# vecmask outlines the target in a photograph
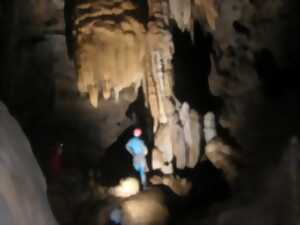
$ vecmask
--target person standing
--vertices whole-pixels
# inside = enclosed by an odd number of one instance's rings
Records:
[[[148,171],[147,160],[146,162],[146,157],[148,153],[148,149],[143,140],[141,139],[142,131],[140,128],[135,128],[133,131],[133,137],[127,142],[126,147],[127,151],[132,155],[133,159],[133,166],[135,170],[139,173],[140,178],[143,188],[145,189],[147,185],[146,172]]]

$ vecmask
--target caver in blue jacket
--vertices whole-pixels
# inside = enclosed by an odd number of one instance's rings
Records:
[[[142,132],[141,129],[138,128],[134,130],[134,137],[133,137],[127,142],[126,147],[128,151],[133,157],[133,166],[135,170],[139,173],[141,181],[141,182],[144,188],[147,184],[146,178],[146,174],[145,174],[148,169],[146,160],[146,156],[148,152],[148,150],[144,142],[144,141],[139,138],[140,137]]]

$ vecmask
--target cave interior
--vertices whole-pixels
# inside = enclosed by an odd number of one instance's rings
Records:
[[[297,0],[226,0],[28,0],[1,0],[0,5],[0,22],[2,29],[0,40],[0,100],[16,120],[29,142],[47,185],[47,203],[56,221],[43,224],[80,225],[103,225],[108,224],[141,225],[169,224],[176,225],[232,225],[236,224],[253,225],[300,225],[300,147],[299,138],[300,92],[298,78],[299,74],[300,4]],[[140,190],[139,175],[132,165],[132,158],[125,147],[135,128],[141,128],[143,132],[141,137],[149,151],[146,159],[149,169],[147,176],[149,187],[145,190]],[[2,216],[7,214],[1,203],[8,205],[9,210],[14,211],[5,188],[0,187],[0,224],[10,225],[23,224],[17,214],[13,214],[16,222],[1,221]],[[122,181],[137,190],[134,194],[124,197],[116,196],[122,188]],[[53,171],[52,158],[58,147],[62,149],[59,157],[57,172]],[[0,164],[6,149],[1,145]],[[1,184],[5,182],[6,174],[0,173]],[[31,199],[30,194],[23,192],[24,198]],[[0,132],[0,143],[4,141],[4,134]],[[11,137],[12,142],[18,142],[17,137]],[[161,165],[153,170],[154,164]],[[35,175],[27,173],[28,178]]]

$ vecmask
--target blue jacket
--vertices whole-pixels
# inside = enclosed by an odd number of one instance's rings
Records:
[[[126,149],[134,156],[143,155],[144,157],[147,153],[147,148],[145,144],[141,139],[136,137],[132,137],[127,143],[126,145]]]

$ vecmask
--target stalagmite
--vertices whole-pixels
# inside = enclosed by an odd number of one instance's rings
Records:
[[[168,125],[164,126],[160,126],[159,130],[156,132],[155,137],[155,141],[154,141],[156,148],[160,150],[162,153],[164,162],[171,162],[173,158],[172,138],[171,136],[172,132],[171,127]]]
[[[206,143],[210,143],[208,142],[213,139],[213,138],[217,136],[216,127],[215,115],[211,112],[207,112],[204,117],[204,127],[203,132],[204,130],[204,135]]]
[[[198,162],[198,161],[200,157],[200,151],[201,129],[201,125],[198,113],[196,111],[192,110],[190,112],[191,133],[192,137],[191,139],[192,141],[188,147],[189,147],[189,149],[187,159],[187,167],[192,168],[194,168]]]
[[[172,127],[173,153],[175,155],[176,161],[176,167],[179,169],[184,169],[186,166],[187,158],[187,149],[186,142],[184,138],[185,137],[184,132],[184,131],[180,125],[179,124],[179,120],[178,118],[174,116],[171,123],[172,123]]]

